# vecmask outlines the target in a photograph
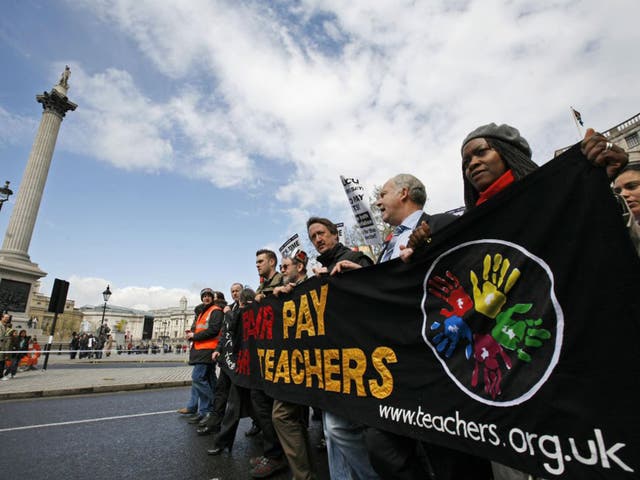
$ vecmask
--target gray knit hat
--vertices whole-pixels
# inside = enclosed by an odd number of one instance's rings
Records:
[[[461,151],[470,140],[478,138],[493,138],[501,140],[510,144],[517,148],[531,159],[532,153],[530,147],[527,141],[522,137],[517,129],[511,126],[504,124],[498,126],[494,122],[486,125],[479,127],[470,133],[462,142]]]
[[[200,295],[201,301],[205,294],[209,294],[212,298],[215,298],[215,294],[213,290],[210,288],[205,288],[201,290]]]

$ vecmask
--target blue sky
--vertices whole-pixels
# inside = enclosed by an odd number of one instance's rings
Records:
[[[7,179],[18,190],[42,111],[34,96],[53,87],[67,63],[71,66],[69,98],[79,106],[63,121],[30,249],[31,259],[50,274],[43,280],[42,291],[48,293],[55,277],[71,281],[69,296],[80,305],[101,303],[101,292],[108,282],[113,291],[112,304],[143,308],[173,306],[185,294],[193,305],[204,285],[226,292],[234,280],[256,287],[255,252],[260,247],[276,248],[294,233],[304,234],[304,220],[317,214],[348,223],[353,221],[338,175],[360,178],[370,191],[398,172],[413,173],[425,182],[429,196],[428,211],[442,211],[462,205],[459,151],[461,139],[473,128],[492,121],[517,126],[533,147],[535,161],[545,163],[556,148],[577,142],[579,135],[569,113],[569,104],[581,112],[586,125],[605,130],[640,112],[639,69],[635,53],[640,42],[638,2],[561,1],[282,1],[6,0],[0,20],[0,60],[5,72],[0,78],[0,183]],[[16,195],[0,210],[0,233],[4,236]]]

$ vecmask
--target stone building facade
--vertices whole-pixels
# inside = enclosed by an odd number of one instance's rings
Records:
[[[148,312],[107,304],[105,311],[105,322],[109,327],[114,335],[118,337],[126,335],[130,337],[135,342],[139,341],[143,338],[144,318],[149,315]],[[87,305],[80,308],[82,315],[82,319],[80,331],[95,334],[101,325],[103,312],[104,304],[93,306]]]
[[[153,341],[160,344],[165,343],[173,345],[186,343],[184,332],[191,327],[194,319],[194,307],[188,307],[186,297],[182,297],[179,302],[179,306],[160,309],[152,310],[151,315],[153,315]]]

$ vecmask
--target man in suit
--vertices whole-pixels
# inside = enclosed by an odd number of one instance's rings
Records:
[[[431,478],[437,480],[448,480],[474,478],[484,479],[489,471],[489,463],[484,460],[450,449],[426,443],[374,428],[370,427],[365,432],[366,445],[373,468],[381,478],[410,479]],[[420,225],[433,235],[457,218],[450,214],[428,214],[423,211],[427,198],[425,186],[418,178],[409,174],[398,174],[384,183],[376,203],[381,212],[383,221],[394,228],[378,258],[378,263],[388,261],[399,257],[401,251],[405,247],[412,232]],[[345,261],[336,265],[335,272],[359,268]]]
[[[378,264],[398,257],[402,247],[405,246],[412,231],[420,225],[427,224],[432,232],[436,232],[455,219],[455,216],[448,214],[441,214],[429,215],[422,210],[427,199],[425,186],[418,178],[409,174],[398,174],[385,182],[379,193],[378,199],[376,203],[381,212],[383,221],[395,228],[386,241],[378,259]],[[336,273],[362,267],[347,260],[342,260],[336,264],[331,273]]]

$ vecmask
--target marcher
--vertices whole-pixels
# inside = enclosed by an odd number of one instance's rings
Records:
[[[261,249],[256,252],[256,267],[261,280],[260,285],[256,291],[256,296],[255,301],[259,302],[268,296],[272,294],[274,289],[278,286],[282,285],[282,275],[276,270],[277,262],[277,257],[274,251],[266,249]]]
[[[224,302],[224,296],[219,292],[215,292],[209,288],[204,288],[200,294],[205,309],[196,319],[194,331],[186,332],[186,338],[193,341],[193,346],[190,352],[189,364],[193,365],[192,378],[192,383],[195,387],[198,397],[198,412],[188,421],[195,424],[207,421],[212,412],[214,391],[217,378],[215,370],[215,364],[211,357],[217,345],[223,318],[221,302]]]
[[[625,224],[629,231],[630,236],[634,246],[640,256],[640,163],[631,163],[619,172],[614,181],[614,186],[613,191],[623,199],[628,209],[628,214],[625,220]]]
[[[227,448],[231,453],[240,419],[246,416],[254,415],[252,410],[249,390],[231,383],[227,403],[227,408],[221,424],[220,432],[215,436],[213,448],[206,450],[209,455],[218,456]],[[237,361],[238,348],[241,341],[242,330],[240,314],[242,308],[253,303],[255,292],[248,288],[244,288],[240,294],[238,301],[240,308],[230,312],[224,321],[228,321],[223,339],[225,346],[225,353],[230,353],[233,362]]]
[[[196,432],[200,435],[207,435],[211,433],[218,433],[225,413],[229,391],[231,384],[231,378],[220,368],[213,401],[213,414],[204,426],[199,427]],[[218,345],[212,355],[212,361],[217,362],[220,355],[225,347],[225,339],[228,339],[229,333],[229,326],[233,312],[237,311],[240,307],[238,300],[243,287],[241,283],[233,283],[230,289],[231,296],[233,303],[224,307],[224,317],[219,340]]]
[[[287,467],[287,462],[272,421],[273,399],[261,389],[251,389],[250,393],[252,406],[258,425],[262,431],[263,455],[253,461],[254,465],[250,471],[250,475],[255,478],[263,478]],[[256,267],[262,280],[256,292],[255,300],[260,301],[273,294],[274,289],[282,284],[282,275],[276,271],[277,257],[274,251],[266,249],[261,249],[256,252]]]
[[[370,458],[377,473],[383,478],[408,479],[432,477],[439,480],[445,479],[472,478],[479,480],[491,478],[489,461],[451,449],[370,427],[366,432],[366,440]],[[422,211],[427,198],[425,185],[414,176],[409,174],[399,174],[387,181],[381,189],[376,203],[382,214],[383,221],[395,228],[392,235],[385,245],[377,261],[382,262],[399,257],[402,247],[406,245],[412,231],[420,225],[426,225],[434,234],[456,219],[454,215],[446,214],[429,215]]]
[[[274,398],[272,414],[273,424],[292,472],[294,480],[314,480],[318,475],[311,454],[311,447],[308,433],[309,407],[280,400]],[[307,269],[308,255],[302,250],[297,250],[289,257],[282,258],[281,263],[283,278],[283,285],[274,289],[274,295],[278,296],[289,294],[301,283],[307,279]]]
[[[379,478],[373,468],[369,459],[364,437],[365,425],[353,422],[346,418],[323,410],[323,424],[326,441],[330,476],[332,480],[350,479],[352,475],[359,479],[375,479]],[[307,220],[307,227],[309,238],[319,254],[317,260],[323,266],[314,270],[317,275],[326,274],[335,270],[337,265],[346,266],[354,264],[361,266],[369,266],[374,263],[370,258],[361,252],[355,252],[341,244],[338,240],[338,230],[335,224],[326,218],[312,217]]]
[[[465,206],[467,211],[477,207],[522,178],[539,168],[531,159],[532,153],[529,145],[517,129],[506,124],[498,125],[492,123],[480,127],[471,132],[464,140],[461,148]],[[628,155],[619,147],[612,144],[602,135],[588,129],[581,145],[581,151],[590,162],[597,166],[604,167],[610,179],[628,163]],[[400,255],[407,262],[415,249],[427,245],[430,240],[431,233],[428,228],[419,227],[411,235],[407,247]],[[532,475],[492,461],[494,480],[524,480],[531,479]]]
[[[188,402],[186,406],[181,408],[176,411],[183,415],[190,415],[189,419],[197,417],[198,411],[198,396],[196,388],[194,384],[192,383],[190,391],[190,397]],[[190,327],[185,331],[185,335],[189,332],[195,330],[195,324],[199,316],[204,310],[204,305],[205,304],[201,303],[194,308],[194,316],[193,321]],[[131,349],[132,347],[130,343],[130,346],[128,346],[129,354],[131,354]]]

